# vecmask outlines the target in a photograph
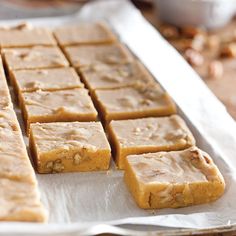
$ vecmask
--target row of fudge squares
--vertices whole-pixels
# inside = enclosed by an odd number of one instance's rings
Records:
[[[38,173],[70,172],[75,171],[108,170],[110,165],[111,150],[112,149],[116,164],[119,169],[124,169],[125,160],[128,155],[162,151],[168,151],[181,150],[195,145],[195,140],[182,118],[177,115],[173,115],[168,117],[146,118],[125,120],[113,121],[109,124],[107,131],[109,142],[107,140],[106,134],[100,122],[63,122],[41,123],[31,124],[30,135],[30,148],[33,154]]]
[[[209,155],[196,147],[194,139],[181,118],[177,116],[162,118],[146,118],[137,120],[119,121],[111,125],[112,133],[111,137],[116,147],[116,154],[118,166],[121,162],[125,172],[125,181],[130,191],[139,207],[144,209],[163,208],[174,208],[211,202],[217,199],[223,194],[225,187],[225,182],[219,170]],[[34,158],[37,168],[40,173],[55,173],[77,171],[85,171],[108,170],[111,156],[111,150],[104,131],[100,122],[69,122],[63,123],[32,124],[30,139],[30,148]],[[177,131],[173,132],[173,125]]]
[[[59,48],[60,47],[54,46],[48,47],[36,45],[38,46],[23,48],[5,48],[1,50],[4,60],[6,67],[9,71],[13,70],[30,69],[54,68],[61,67],[70,66],[66,58],[65,54],[73,67],[78,68],[85,67],[98,64],[106,64],[110,65],[131,62],[133,59],[133,57],[126,47],[119,43],[113,43],[115,44],[101,45],[91,45],[66,47],[64,50],[65,56]]]
[[[143,84],[141,85],[111,90],[96,90],[92,101],[89,92],[86,88],[77,88],[66,90],[47,91],[37,90],[33,92],[24,92],[20,93],[19,100],[20,106],[22,110],[25,123],[28,131],[31,123],[42,122],[40,123],[71,121],[96,121],[98,118],[98,114],[94,104],[94,102],[100,113],[100,116],[107,126],[111,120],[120,120],[150,117],[154,117],[170,115],[176,113],[175,105],[169,97],[158,85],[154,84],[152,86]]]
[[[30,24],[24,23],[14,26],[6,26],[0,27],[0,48],[25,47],[30,47],[38,45],[45,46],[55,46],[58,42],[61,47],[66,46],[78,45],[95,44],[107,44],[112,43],[116,41],[116,37],[109,28],[104,22],[96,22],[92,23],[82,23],[74,25],[70,25],[59,27],[52,31],[49,30],[49,29],[37,27],[32,27]]]
[[[0,195],[1,206],[0,215],[0,221],[25,221],[42,222],[47,219],[47,215],[40,201],[38,189],[35,174],[29,158],[26,149],[21,132],[12,104],[2,64],[0,60],[0,93],[1,97],[0,104],[0,190],[1,188]]]

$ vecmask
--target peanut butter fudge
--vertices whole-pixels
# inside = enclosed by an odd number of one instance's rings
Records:
[[[38,123],[31,125],[30,138],[30,148],[33,155],[39,173],[54,173],[67,172],[84,171],[107,170],[109,167],[111,155],[111,150],[102,126],[100,122],[59,122],[55,123],[40,124]]]
[[[37,189],[37,185],[34,183],[30,183],[26,181],[18,181],[2,178],[0,178],[0,199],[1,203],[0,208],[0,221],[13,221],[36,222],[44,222],[46,219],[46,213],[39,200],[39,195]]]
[[[93,104],[91,99],[88,94],[88,90],[81,88],[76,89],[57,91],[41,91],[29,92],[22,93],[22,98],[21,96],[20,103],[22,108],[25,121],[27,129],[28,130],[31,123],[42,122],[42,123],[68,121],[95,121],[97,118],[97,112]]]
[[[124,168],[124,162],[127,155],[134,154],[138,154],[161,151],[171,151],[184,149],[194,145],[195,144],[195,140],[193,136],[183,120],[177,115],[173,115],[169,117],[155,118],[148,118],[114,121],[114,120],[109,124],[108,129],[115,156],[116,162],[119,168],[122,169]]]
[[[225,183],[223,178],[220,172],[209,155],[196,147],[192,147],[183,151],[161,152],[137,155],[131,155],[126,158],[125,169],[125,181],[135,200],[139,207],[144,209],[165,208],[175,208],[206,203],[214,201],[220,197],[224,193]]]
[[[58,47],[50,47],[34,46],[36,47],[28,48],[19,48],[3,49],[2,51],[4,60],[8,71],[14,70],[25,69],[40,69],[51,68],[64,67],[69,66],[69,64],[65,57]]]
[[[3,67],[1,56],[0,57],[0,107],[4,107],[11,106],[11,100],[10,95],[7,84],[6,78]]]
[[[138,80],[145,83],[149,83],[154,81],[153,77],[149,73],[140,62],[134,62],[132,63],[118,64],[114,65],[100,64],[90,66],[79,69],[83,80],[86,84],[90,91],[97,89],[108,89],[125,87],[130,86],[137,83]]]
[[[94,94],[96,103],[99,108],[101,115],[104,120],[108,122],[111,120],[118,120],[129,119],[142,118],[151,116],[155,117],[160,116],[170,115],[177,112],[176,111],[175,105],[167,93],[163,91],[157,83],[153,83],[149,84],[137,84],[131,87],[121,88],[109,90],[95,90]]]
[[[4,27],[6,28],[1,27],[0,30],[0,46],[1,48],[20,47],[29,47],[37,45],[47,46],[51,46],[56,45],[56,42],[52,34],[48,29],[44,28],[34,28],[29,25],[25,24],[22,24],[17,26],[8,28]]]
[[[113,43],[115,44],[101,45],[91,45],[73,46],[65,47],[65,53],[73,66],[76,67],[90,66],[91,65],[103,63],[106,64],[112,64],[125,63],[133,60],[133,58],[130,52],[123,45],[118,43]]]
[[[17,122],[16,116],[14,112],[11,108],[0,109],[0,141],[1,139],[0,146],[0,178],[6,178],[16,180],[26,180],[32,182],[33,170],[25,148],[24,148],[24,143],[22,138],[20,128]]]
[[[96,23],[81,23],[77,25],[66,26],[60,27],[54,30],[54,34],[57,40],[61,46],[79,45],[88,44],[102,44],[115,42],[116,38],[106,24],[99,22]]]
[[[1,204],[0,209],[0,221],[20,221],[43,222],[47,220],[47,215],[40,201],[35,175],[29,159],[18,122],[14,112],[11,108],[2,108],[0,111],[0,183],[0,200]]]
[[[15,87],[15,91],[22,92],[30,92],[38,90],[51,91],[78,88],[84,87],[84,84],[81,82],[79,77],[74,69],[69,67],[63,68],[44,69],[28,70],[19,70],[11,72],[12,81]]]

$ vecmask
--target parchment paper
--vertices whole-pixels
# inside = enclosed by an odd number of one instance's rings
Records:
[[[166,90],[168,91],[179,107],[179,112],[187,121],[197,140],[198,146],[211,154],[224,176],[227,186],[224,196],[214,203],[184,208],[151,211],[138,209],[123,180],[123,172],[115,170],[114,165],[109,172],[79,173],[47,175],[37,175],[43,203],[50,212],[49,224],[0,223],[0,235],[12,235],[17,232],[26,235],[57,234],[63,235],[67,232],[71,235],[82,230],[84,234],[103,232],[110,229],[115,233],[115,229],[103,224],[116,225],[126,224],[149,225],[180,228],[189,228],[200,229],[236,225],[236,169],[236,123],[226,111],[225,108],[211,92],[186,62],[160,35],[141,15],[128,1],[124,0],[117,1],[113,0],[108,1],[104,0],[85,5],[78,14],[69,17],[49,18],[29,20],[32,24],[52,27],[61,24],[75,24],[81,21],[104,20],[108,22],[120,38],[145,65]],[[15,24],[19,21],[7,21],[0,24]],[[143,229],[149,229],[142,225]],[[89,229],[95,231],[85,231]]]

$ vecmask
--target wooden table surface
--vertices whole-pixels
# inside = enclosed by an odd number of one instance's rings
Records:
[[[201,77],[213,92],[222,102],[226,107],[228,111],[235,120],[236,118],[236,57],[232,58],[219,58],[217,49],[210,50],[204,49],[203,55],[205,59],[203,65],[199,66],[193,66],[196,71],[198,72]],[[230,39],[234,44],[236,41],[236,19],[233,19],[227,26],[214,32],[207,32],[207,34],[216,36],[225,40]],[[154,8],[149,5],[138,4],[138,6],[147,20],[159,30],[161,29],[161,24],[157,17],[157,14]],[[222,65],[223,70],[223,74],[218,78],[213,78],[208,76],[208,67],[211,62],[216,60],[220,62],[223,66]],[[172,45],[175,45],[174,41]]]

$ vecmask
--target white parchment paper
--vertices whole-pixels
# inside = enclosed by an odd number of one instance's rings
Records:
[[[109,172],[79,173],[47,175],[37,175],[43,203],[50,212],[49,224],[0,223],[0,235],[11,235],[18,233],[33,235],[50,234],[65,235],[74,235],[79,232],[85,234],[92,234],[106,232],[116,232],[122,234],[133,233],[128,231],[120,231],[116,228],[108,226],[126,224],[135,225],[151,225],[172,228],[189,228],[200,229],[236,225],[236,140],[236,123],[226,111],[225,108],[211,92],[186,62],[160,35],[141,15],[128,1],[124,0],[117,1],[113,0],[108,1],[104,0],[85,5],[78,14],[71,17],[49,18],[29,20],[32,24],[52,27],[61,24],[75,24],[81,21],[104,20],[108,22],[120,38],[145,65],[173,98],[179,107],[179,111],[188,123],[196,138],[199,147],[211,154],[224,176],[227,186],[224,196],[214,203],[178,209],[157,210],[153,211],[143,210],[138,208],[126,187],[123,180],[123,172],[115,170],[114,165]],[[1,22],[1,24],[13,24],[19,22],[13,21]],[[141,226],[145,229],[149,228]]]

